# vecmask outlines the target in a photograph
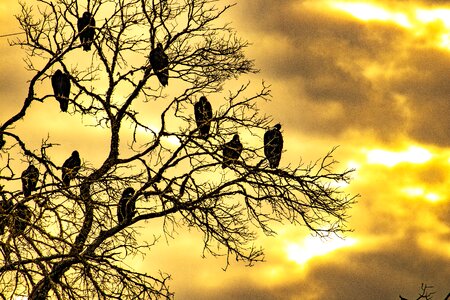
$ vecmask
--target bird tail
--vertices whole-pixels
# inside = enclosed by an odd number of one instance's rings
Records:
[[[90,51],[91,49],[91,44],[86,42],[83,44],[83,50],[86,51]]]
[[[168,84],[168,76],[166,74],[162,73],[158,73],[156,74],[158,79],[163,86],[167,86]]]
[[[67,174],[64,178],[63,176],[63,181],[62,179],[64,186],[68,187],[70,184],[70,178]]]
[[[68,106],[68,99],[63,97],[58,97],[57,99],[59,102],[61,111],[63,112],[67,112]]]

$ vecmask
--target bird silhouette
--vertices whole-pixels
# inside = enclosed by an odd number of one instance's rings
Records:
[[[69,75],[64,73],[60,70],[58,69],[52,76],[51,80],[54,93],[56,100],[60,103],[60,107],[61,111],[66,112],[68,108],[68,105],[70,93],[70,89],[71,85]]]
[[[88,51],[91,50],[91,45],[92,45],[95,33],[95,20],[90,12],[87,11],[83,13],[82,17],[78,19],[77,28],[78,26],[79,37],[84,51]]]
[[[8,225],[8,221],[10,214],[11,216],[11,211],[14,205],[11,199],[5,199],[2,194],[2,198],[0,204],[0,235],[3,235],[5,231],[5,227]]]
[[[201,96],[198,102],[195,103],[194,108],[195,118],[197,126],[199,130],[199,133],[202,138],[207,139],[209,136],[210,127],[211,123],[212,115],[212,107],[210,103],[205,96]]]
[[[283,147],[283,139],[281,131],[280,133],[281,125],[277,123],[273,128],[266,131],[264,135],[264,152],[267,159],[271,168],[277,168],[279,164]]]
[[[117,215],[119,224],[123,223],[124,221],[127,222],[131,221],[131,220],[135,214],[135,203],[136,199],[132,199],[134,195],[135,191],[132,187],[127,187],[123,192],[118,204]]]
[[[11,228],[13,237],[14,236],[18,236],[24,233],[25,230],[31,221],[32,213],[28,206],[22,203],[18,203],[13,211],[13,215],[12,228]]]
[[[31,164],[30,164],[27,169],[23,171],[21,175],[22,187],[23,193],[25,197],[31,196],[31,192],[35,190],[39,177],[39,171],[36,167]]]
[[[224,144],[222,148],[223,150],[223,159],[222,168],[225,168],[236,162],[239,158],[242,151],[243,147],[240,141],[239,136],[238,134],[235,134],[232,139],[232,140]]]
[[[74,179],[78,172],[80,168],[81,164],[81,162],[78,151],[74,150],[71,155],[64,163],[62,167],[62,180],[65,186],[69,186],[72,179]]]
[[[151,66],[159,81],[163,86],[167,86],[168,84],[168,80],[169,76],[168,67],[169,63],[168,56],[165,54],[161,43],[158,43],[156,48],[152,49],[150,53],[150,62]]]

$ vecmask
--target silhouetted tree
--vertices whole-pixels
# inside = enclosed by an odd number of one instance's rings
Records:
[[[154,243],[137,242],[138,224],[144,225],[146,220],[161,219],[165,234],[171,236],[176,226],[192,226],[203,233],[204,251],[213,255],[224,255],[227,263],[233,257],[251,264],[264,259],[262,250],[253,246],[257,233],[274,234],[273,225],[283,221],[304,225],[317,235],[341,234],[346,231],[347,211],[356,198],[341,192],[339,183],[348,181],[351,171],[335,172],[332,151],[313,163],[293,165],[282,161],[277,169],[270,168],[264,153],[263,134],[273,125],[270,118],[259,113],[256,103],[269,99],[270,89],[263,83],[259,91],[250,93],[247,83],[224,95],[222,90],[226,82],[243,74],[256,72],[252,62],[243,55],[247,43],[236,36],[235,30],[219,21],[230,6],[221,7],[220,1],[208,0],[161,1],[157,0],[57,0],[40,0],[33,3],[22,3],[21,13],[17,17],[24,34],[10,43],[26,51],[26,63],[31,77],[28,83],[28,93],[19,111],[0,126],[1,157],[0,257],[0,294],[9,299],[14,294],[26,295],[31,299],[145,299],[173,297],[167,285],[168,275],[163,273],[151,275],[135,271],[121,263],[124,255],[132,256],[148,250]],[[82,119],[87,128],[93,124],[103,130],[109,138],[107,152],[98,154],[102,162],[96,167],[88,155],[80,152],[81,164],[63,165],[60,157],[67,158],[68,149],[55,154],[56,143],[46,136],[40,147],[32,146],[14,126],[30,110],[56,105],[51,80],[57,69],[70,80],[68,116]],[[213,99],[214,110],[207,139],[201,136],[194,115],[194,104],[203,96]],[[18,184],[23,167],[13,168],[20,161],[38,167],[39,179],[33,193],[25,198]],[[222,169],[223,147],[236,133],[241,137],[242,152]],[[167,67],[151,66],[149,55],[155,49],[163,49],[168,61]],[[78,19],[87,11],[92,14],[87,42],[78,28]],[[133,189],[125,206],[126,217],[117,211],[123,191],[128,187]],[[79,146],[85,142],[75,129],[66,134]],[[47,120],[42,120],[48,127],[44,133],[34,130],[33,135],[47,135],[55,125]],[[70,178],[63,180],[61,173],[70,171]],[[158,117],[149,118],[148,112],[156,112]],[[83,51],[89,41],[91,52]],[[118,222],[118,214],[127,221]]]
[[[422,283],[421,286],[419,294],[417,298],[414,299],[417,300],[421,300],[421,299],[425,300],[429,300],[433,299],[433,295],[435,294],[435,291],[431,290],[433,289],[433,286],[430,286],[426,284]],[[400,295],[399,294],[399,298],[402,300],[408,300],[408,298],[405,298]],[[448,300],[450,296],[450,292],[445,299],[443,300]]]

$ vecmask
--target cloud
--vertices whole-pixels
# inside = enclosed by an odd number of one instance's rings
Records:
[[[156,266],[152,261],[157,260],[163,270],[173,274],[173,287],[177,297],[181,299],[322,299],[397,299],[399,294],[411,298],[418,293],[421,282],[433,285],[436,299],[443,299],[448,292],[447,279],[450,275],[448,264],[450,244],[448,210],[449,199],[444,188],[450,184],[450,176],[447,171],[448,153],[438,148],[430,148],[431,157],[425,161],[400,161],[393,165],[387,165],[376,162],[367,163],[368,155],[358,158],[361,165],[357,177],[349,187],[354,192],[359,192],[362,196],[357,206],[351,210],[351,226],[356,231],[348,234],[356,243],[308,260],[302,264],[297,264],[289,259],[286,247],[291,242],[305,241],[305,231],[297,227],[283,226],[277,237],[259,239],[258,243],[266,248],[266,263],[261,263],[249,268],[233,261],[226,272],[221,271],[225,259],[208,256],[205,260],[201,258],[201,238],[195,233],[182,233],[166,248],[153,251],[150,266]],[[405,193],[403,187],[416,186],[442,194],[443,198],[437,202],[428,201],[424,195],[415,196]]]
[[[448,109],[450,51],[439,48],[437,41],[448,30],[438,21],[423,24],[416,20],[418,29],[405,28],[394,22],[375,21],[363,22],[342,11],[328,8],[326,4],[309,1],[253,1],[242,3],[239,8],[242,14],[239,21],[245,25],[246,31],[252,41],[257,64],[274,84],[274,104],[271,108],[275,114],[283,116],[286,123],[300,125],[303,130],[316,134],[334,136],[354,130],[374,133],[381,140],[391,140],[401,135],[408,135],[417,141],[446,146],[450,143],[448,123],[445,113]],[[405,9],[419,8],[418,4],[410,3]]]
[[[397,69],[401,71],[389,78],[389,87],[393,92],[405,96],[407,100],[406,104],[411,111],[409,132],[413,138],[422,142],[432,143],[437,145],[446,146],[450,146],[450,125],[448,121],[448,111],[450,111],[450,101],[449,103],[450,87],[447,80],[450,78],[450,52],[442,50],[425,48],[416,45],[408,51],[410,54],[396,62]]]
[[[283,129],[289,139],[283,160],[288,163],[290,156],[295,163],[299,154],[317,157],[328,150],[328,144],[333,137],[340,140],[348,157],[354,157],[361,167],[350,187],[351,192],[362,194],[359,204],[350,211],[352,234],[360,243],[308,261],[306,265],[298,265],[288,260],[283,241],[290,239],[301,240],[304,236],[300,228],[288,228],[275,239],[262,242],[267,250],[267,262],[249,269],[234,262],[227,272],[223,273],[224,260],[210,257],[202,260],[202,239],[182,231],[167,248],[163,242],[152,250],[141,267],[153,275],[158,268],[173,275],[172,285],[179,299],[396,299],[399,293],[408,298],[416,294],[422,281],[436,286],[436,299],[443,299],[447,292],[445,279],[450,277],[446,252],[450,244],[449,196],[448,153],[432,151],[435,156],[424,164],[399,163],[391,167],[369,163],[357,153],[362,146],[373,142],[373,138],[392,141],[403,135],[420,142],[448,146],[450,141],[450,130],[448,121],[450,64],[449,52],[435,45],[443,29],[442,24],[431,23],[419,39],[409,31],[393,22],[363,22],[339,11],[327,9],[316,1],[241,1],[232,12],[239,18],[237,32],[254,43],[249,52],[262,72],[261,76],[273,84],[274,101],[266,106],[283,125]],[[17,73],[14,64],[0,63],[2,102],[24,101],[16,98],[22,79],[30,76]],[[88,142],[78,147],[76,139],[67,136],[65,127],[61,126],[58,131],[52,133],[52,138],[70,148],[80,147],[84,157],[92,163],[95,158],[88,153],[98,151],[97,132],[82,137]],[[71,124],[69,115],[60,114],[56,102],[49,98],[50,109],[42,113],[43,104],[37,104],[27,115],[31,122],[51,116],[55,123]],[[155,103],[146,103],[139,107],[139,111],[155,110]],[[433,203],[425,198],[431,193],[439,194],[440,200]],[[153,227],[145,227],[144,231],[157,234]],[[450,1],[433,1],[433,7],[445,3]],[[356,139],[341,139],[355,133]],[[5,58],[11,53],[1,47]],[[46,124],[38,124],[38,128],[45,131]],[[58,160],[63,162],[65,151]]]
[[[340,299],[396,299],[398,295],[413,296],[424,280],[435,287],[436,299],[443,299],[446,294],[446,279],[450,275],[450,271],[446,265],[447,258],[421,250],[409,235],[403,238],[384,242],[378,245],[384,251],[374,250],[342,250],[332,256],[316,259],[303,272],[298,265],[286,262],[280,267],[282,271],[282,278],[275,283],[261,272],[262,267],[246,269],[234,266],[239,272],[232,269],[227,271],[231,273],[220,276],[221,283],[212,287],[208,287],[206,281],[198,282],[192,276],[176,296],[185,299],[216,299],[220,300],[241,299]],[[254,279],[254,272],[258,272],[259,280]],[[209,280],[219,280],[211,276]],[[198,271],[202,266],[194,268]]]

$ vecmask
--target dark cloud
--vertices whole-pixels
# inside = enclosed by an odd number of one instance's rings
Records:
[[[424,280],[439,289],[436,299],[443,299],[446,292],[446,279],[450,273],[450,269],[444,265],[447,258],[429,253],[420,249],[412,238],[406,236],[399,240],[395,240],[379,245],[384,251],[366,251],[358,253],[343,253],[340,257],[341,262],[325,261],[315,266],[308,276],[313,281],[326,290],[327,299],[396,299],[400,293],[406,296],[412,296]],[[435,270],[441,270],[438,275]]]
[[[248,34],[258,68],[262,69],[262,77],[274,82],[273,88],[274,100],[269,107],[281,117],[286,135],[296,129],[325,137],[321,141],[349,130],[370,131],[385,139],[393,138],[399,133],[407,132],[416,140],[448,146],[450,139],[448,116],[450,88],[448,84],[450,65],[448,52],[424,46],[410,38],[407,31],[395,25],[378,22],[362,23],[349,16],[305,4],[315,2],[251,0],[242,1],[233,10],[239,19],[236,31]],[[202,238],[195,239],[184,232],[177,238],[178,244],[171,242],[167,248],[152,249],[144,271],[163,270],[173,275],[172,285],[178,299],[370,299],[398,299],[399,294],[412,299],[417,294],[422,281],[435,286],[436,293],[433,299],[443,299],[447,292],[450,273],[447,257],[442,254],[450,239],[449,233],[437,232],[440,227],[450,227],[448,197],[433,205],[422,199],[408,199],[397,191],[407,183],[423,183],[432,190],[450,183],[446,161],[438,161],[419,166],[400,165],[388,170],[383,166],[364,169],[356,181],[352,183],[352,190],[362,194],[359,204],[348,213],[352,215],[351,226],[364,244],[340,250],[322,258],[316,256],[303,270],[279,253],[253,268],[233,264],[225,273],[221,271],[224,260],[201,259]],[[5,53],[4,60],[1,64],[0,90],[4,93],[0,101],[16,101],[17,92],[27,75],[19,75]],[[443,243],[440,251],[432,251],[424,246],[423,234],[429,234]],[[282,282],[271,281],[262,270],[268,265],[282,269],[278,278],[284,278]],[[81,151],[91,161],[88,150],[99,151],[93,135]],[[74,148],[63,136],[68,129],[62,127],[60,132],[53,133],[52,138]],[[379,74],[374,77],[366,76],[367,67],[377,66]],[[51,107],[50,116],[59,113],[55,102],[50,98]],[[266,246],[268,254],[276,250],[274,245]],[[347,146],[357,149],[367,140],[361,140],[360,144]],[[434,217],[431,227],[427,227],[430,215]],[[62,123],[71,116],[60,115]],[[270,48],[266,48],[264,42],[274,42]],[[405,102],[399,102],[397,96],[405,97]],[[37,102],[35,110],[29,113],[39,113],[38,106]],[[148,103],[139,108],[147,109]],[[439,3],[450,1],[433,1]]]
[[[243,2],[239,7],[240,19],[250,36],[265,37],[273,41],[271,50],[264,47],[262,37],[254,41],[256,63],[270,79],[279,82],[279,87],[286,87],[282,90],[274,90],[275,102],[273,110],[284,110],[280,114],[286,117],[285,122],[300,125],[302,129],[316,134],[335,135],[351,130],[360,130],[372,132],[382,139],[390,139],[398,134],[406,133],[421,142],[450,145],[450,124],[446,115],[449,108],[450,85],[448,85],[450,57],[449,52],[436,50],[436,42],[443,30],[440,23],[430,24],[428,30],[433,47],[423,48],[424,40],[413,37],[412,32],[393,23],[375,21],[363,23],[349,15],[306,2],[290,1],[260,1]],[[378,72],[374,77],[366,73],[373,67]],[[407,96],[407,102],[398,102],[398,95]],[[330,105],[334,107],[334,111],[329,110]],[[282,100],[286,105],[278,105]]]
[[[449,228],[449,216],[448,198],[436,203],[431,203],[422,198],[410,197],[402,193],[402,187],[426,184],[425,188],[433,188],[436,184],[448,185],[450,178],[440,155],[424,164],[400,163],[392,167],[380,165],[365,165],[351,189],[360,191],[363,196],[358,204],[351,212],[353,233],[348,236],[359,240],[354,246],[339,249],[322,257],[315,257],[302,267],[292,262],[287,261],[286,254],[278,251],[275,257],[271,257],[278,247],[284,247],[280,242],[270,246],[270,240],[264,240],[269,245],[267,262],[248,268],[233,263],[226,272],[220,274],[220,266],[216,260],[210,258],[203,260],[192,258],[179,260],[179,269],[190,274],[176,289],[177,295],[180,299],[215,299],[220,300],[243,299],[326,299],[330,300],[353,299],[377,300],[382,299],[398,299],[399,294],[412,300],[419,293],[421,282],[434,286],[435,295],[432,299],[444,299],[448,292],[448,279],[450,275],[450,268],[446,251],[450,236],[444,228]],[[302,239],[295,235],[297,231],[293,230],[283,234],[282,238],[292,241]],[[210,280],[207,284],[204,276],[200,276],[204,272],[208,272]],[[271,269],[276,270],[274,277],[268,275]],[[174,282],[180,279],[179,274],[174,274]]]
[[[390,78],[389,87],[392,91],[403,95],[407,97],[408,101],[407,105],[411,109],[413,117],[410,122],[410,133],[414,138],[423,142],[432,143],[444,146],[450,146],[450,125],[448,112],[450,111],[450,86],[449,82],[450,74],[450,52],[443,50],[417,47],[409,50],[409,55],[396,62],[399,70],[399,74]],[[408,72],[401,72],[406,68]]]
[[[301,277],[295,271],[299,268],[294,264],[285,266],[284,278],[282,282],[275,283],[261,276],[259,281],[252,280],[251,272],[257,271],[251,268],[236,274],[234,280],[225,281],[212,288],[206,288],[197,282],[192,281],[188,290],[181,291],[177,296],[183,299],[215,299],[220,300],[243,299],[326,299],[330,300],[353,299],[377,300],[382,299],[398,299],[398,295],[401,294],[406,297],[411,297],[417,293],[422,282],[433,285],[436,292],[434,299],[443,299],[448,291],[447,279],[450,274],[450,268],[446,265],[447,258],[427,252],[417,245],[414,232],[399,239],[380,242],[379,246],[382,251],[340,250],[331,257],[317,258],[307,266],[307,272]]]

